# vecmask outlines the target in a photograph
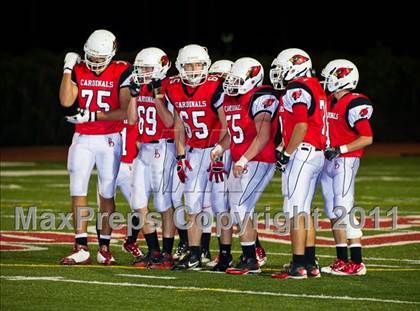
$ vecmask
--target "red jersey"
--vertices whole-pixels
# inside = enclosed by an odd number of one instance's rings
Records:
[[[138,123],[139,141],[143,143],[149,143],[149,142],[161,139],[174,139],[174,134],[173,128],[167,128],[161,119],[158,114],[155,106],[154,99],[152,91],[149,91],[147,85],[143,85],[137,98],[137,112],[139,121]],[[166,79],[162,80],[162,85],[161,92],[164,94],[169,81],[170,80]]]
[[[74,66],[72,73],[72,81],[78,86],[78,99],[79,107],[93,112],[98,111],[108,111],[120,108],[119,97],[119,90],[123,85],[124,81],[130,76],[130,65],[122,61],[112,61],[101,74],[97,75],[89,69],[83,61]],[[76,124],[75,130],[77,133],[91,135],[100,135],[120,132],[123,128],[122,121],[96,121]]]
[[[122,140],[122,149],[121,160],[122,162],[131,164],[137,156],[138,151],[136,143],[137,141],[138,135],[137,124],[131,125],[129,125],[127,120],[124,120],[124,127],[122,131],[121,130]]]
[[[249,160],[272,163],[276,162],[275,153],[275,137],[278,126],[276,115],[278,110],[279,103],[277,99],[277,95],[271,86],[263,86],[252,89],[247,93],[240,96],[230,96],[226,95],[224,98],[223,106],[231,138],[230,149],[233,162],[238,161],[241,157],[247,151],[257,134],[254,118],[260,113],[265,112],[270,114],[272,122],[269,142],[264,147],[257,156]]]
[[[178,76],[169,78],[169,83],[166,90],[166,98],[168,105],[172,104],[184,124],[186,135],[186,144],[194,148],[205,148],[216,144],[219,140],[221,125],[217,111],[222,106],[224,95],[221,80],[218,76],[209,75],[206,81],[202,84],[194,88],[185,85]]]
[[[356,93],[348,93],[338,100],[331,95],[328,99],[328,118],[330,146],[334,147],[348,144],[357,139],[360,135],[355,127],[357,123],[363,120],[369,121],[373,112],[373,108],[368,98],[364,95]],[[342,154],[341,157],[361,157],[364,152],[363,148],[355,151]]]
[[[298,122],[297,117],[293,112],[293,105],[305,105],[307,108],[307,122],[308,126],[306,134],[303,141],[321,150],[325,150],[326,140],[326,132],[327,126],[326,115],[327,97],[322,87],[317,79],[312,77],[302,77],[289,82],[285,91],[284,95],[281,96],[280,107],[280,117],[283,141],[286,147],[289,143],[295,126]]]

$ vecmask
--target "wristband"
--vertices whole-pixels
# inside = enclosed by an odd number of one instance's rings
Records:
[[[248,159],[244,156],[243,156],[234,164],[237,166],[246,167],[244,166],[248,163]]]
[[[347,145],[343,145],[339,147],[341,153],[343,154],[348,152],[348,150]]]

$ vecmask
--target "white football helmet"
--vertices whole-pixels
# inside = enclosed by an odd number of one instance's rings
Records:
[[[165,52],[158,48],[150,47],[141,50],[137,55],[134,62],[133,69],[133,76],[138,84],[148,84],[152,79],[156,79],[161,80],[165,78],[171,64],[167,55]]]
[[[311,76],[312,63],[310,58],[308,54],[303,50],[294,48],[284,50],[279,53],[277,57],[273,60],[272,65],[270,72],[270,80],[276,90],[281,90],[285,88],[288,82],[296,78],[306,76],[308,77]]]
[[[353,62],[343,59],[335,59],[337,60],[330,61],[322,71],[320,75],[326,79],[322,83],[325,89],[332,93],[343,90],[352,90],[356,88],[359,78],[359,73],[357,68]]]
[[[244,57],[239,59],[234,63],[223,84],[223,88],[225,93],[230,96],[235,96],[246,93],[255,87],[259,86],[262,84],[264,76],[264,70],[262,65],[256,60],[248,57]]]
[[[115,55],[116,51],[116,39],[114,35],[110,32],[106,30],[95,30],[89,37],[87,41],[84,46],[85,58],[85,62],[88,68],[92,71],[96,73],[100,73],[108,66],[112,59]]]
[[[199,85],[205,82],[207,77],[209,68],[211,64],[211,60],[210,59],[206,48],[195,44],[191,44],[184,47],[180,49],[177,58],[175,65],[179,73],[183,83],[190,86],[194,87]],[[202,70],[185,70],[185,64],[202,64]]]
[[[222,77],[228,74],[230,71],[233,65],[233,62],[229,60],[218,60],[212,64],[209,70],[210,75],[211,74],[214,74],[220,77]]]

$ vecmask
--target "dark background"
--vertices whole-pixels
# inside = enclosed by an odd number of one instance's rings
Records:
[[[302,1],[260,1],[256,2],[222,1],[188,1],[165,2],[159,1],[115,2],[68,2],[56,4],[37,1],[17,2],[2,10],[2,46],[0,54],[1,145],[70,144],[73,127],[62,120],[64,115],[73,112],[60,107],[58,97],[64,54],[71,50],[83,54],[83,46],[90,33],[97,29],[108,29],[116,35],[119,45],[119,50],[116,59],[132,61],[139,50],[150,45],[165,49],[174,64],[178,48],[190,43],[197,43],[208,47],[212,62],[224,57],[233,60],[243,56],[252,56],[264,64],[267,84],[269,67],[274,57],[283,49],[293,47],[301,48],[310,54],[315,69],[319,73],[328,61],[337,58],[348,58],[358,66],[360,74],[358,91],[369,96],[374,105],[373,127],[376,142],[420,142],[420,70],[419,17],[413,3],[368,3],[343,2],[347,7],[339,7],[336,2],[310,5]],[[174,65],[170,74],[175,74]]]

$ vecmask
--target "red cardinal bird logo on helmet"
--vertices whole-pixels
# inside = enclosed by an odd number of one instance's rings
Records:
[[[302,55],[298,54],[297,54],[293,56],[290,60],[293,65],[300,65],[304,63],[310,59]]]
[[[365,117],[368,113],[369,112],[368,108],[364,108],[360,111],[359,115],[362,117]]]
[[[300,90],[296,91],[295,90],[292,94],[292,98],[295,100],[299,99],[301,97],[302,93],[302,91]]]
[[[252,66],[249,70],[247,74],[248,79],[249,78],[252,78],[258,75],[261,69],[261,66]]]
[[[163,55],[160,60],[160,64],[163,66],[165,66],[169,63],[169,59],[167,55]]]
[[[345,77],[352,72],[353,68],[339,68],[335,71],[334,75],[338,78],[340,79]]]

